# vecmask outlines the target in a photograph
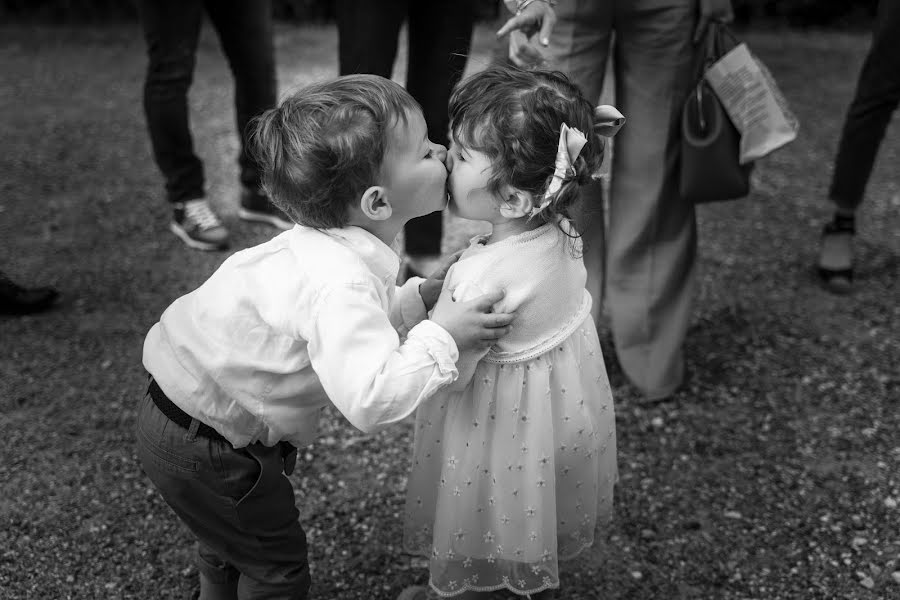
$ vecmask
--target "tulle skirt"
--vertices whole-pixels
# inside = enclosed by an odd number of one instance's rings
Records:
[[[481,360],[469,385],[463,391],[438,395],[417,410],[412,472],[408,483],[404,525],[405,550],[430,558],[431,585],[440,596],[454,596],[467,590],[486,591],[506,588],[522,595],[559,586],[558,561],[575,556],[593,543],[596,526],[611,517],[614,484],[617,480],[615,422],[611,392],[594,324],[590,317],[557,347],[529,361],[506,364]]]

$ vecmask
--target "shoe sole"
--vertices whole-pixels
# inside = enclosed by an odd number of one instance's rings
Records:
[[[188,246],[193,249],[208,251],[224,250],[228,248],[229,244],[227,240],[220,242],[204,242],[191,237],[181,227],[174,223],[170,223],[169,229]]]
[[[293,223],[272,215],[248,210],[248,209],[241,208],[239,211],[239,216],[242,220],[267,224],[286,231],[292,229],[295,223]]]

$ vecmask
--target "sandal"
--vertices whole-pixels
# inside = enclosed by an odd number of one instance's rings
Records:
[[[822,233],[819,258],[817,268],[819,278],[826,289],[836,294],[845,294],[851,292],[853,280],[853,266],[852,241],[855,234],[855,217],[835,214],[832,221],[825,225]],[[846,242],[846,248],[841,246],[842,242]],[[849,241],[842,238],[849,235]],[[838,257],[833,256],[838,253]]]

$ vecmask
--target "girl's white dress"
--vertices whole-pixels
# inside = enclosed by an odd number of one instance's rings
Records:
[[[579,245],[553,224],[546,225],[491,245],[476,237],[448,274],[444,284],[454,290],[454,300],[466,300],[500,286],[507,292],[496,308],[498,312],[514,310],[519,314],[511,332],[485,355],[459,357],[460,380],[417,409],[413,461],[407,492],[404,527],[405,550],[430,557],[431,586],[440,596],[454,596],[466,590],[486,591],[506,588],[523,595],[559,586],[558,560],[571,558],[593,543],[596,525],[611,517],[614,484],[617,480],[615,423],[612,396],[596,331],[590,314],[591,298],[585,287],[585,273]]]

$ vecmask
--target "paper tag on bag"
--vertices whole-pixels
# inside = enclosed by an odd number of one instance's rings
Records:
[[[790,110],[786,100],[765,65],[751,54],[745,43],[740,43],[727,53],[706,71],[705,77],[725,108],[735,126],[741,134],[740,149],[740,164],[746,164],[766,155],[795,139],[799,128],[799,122]]]

